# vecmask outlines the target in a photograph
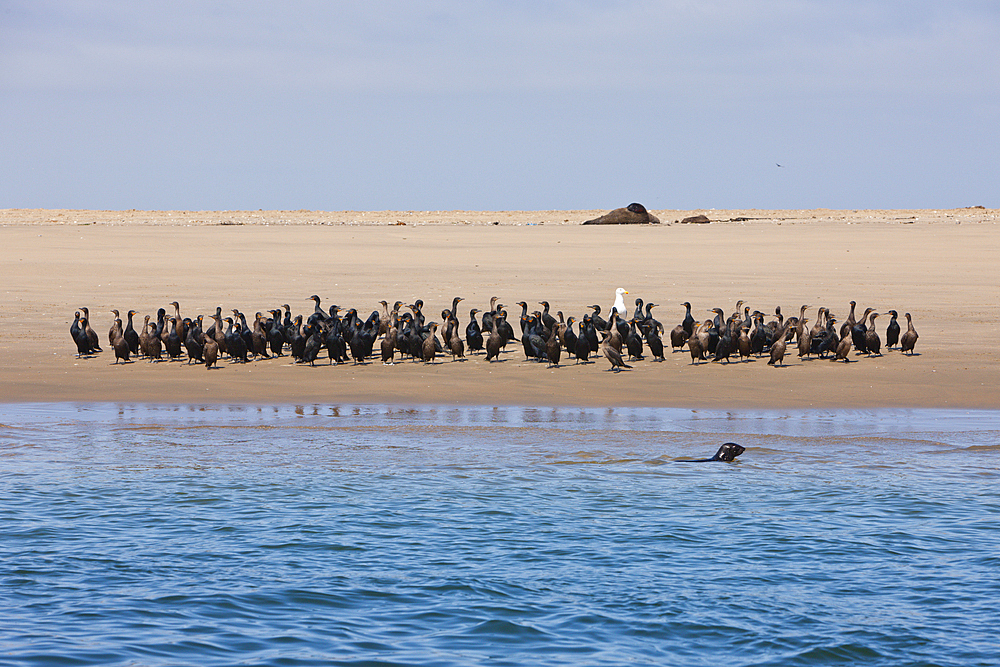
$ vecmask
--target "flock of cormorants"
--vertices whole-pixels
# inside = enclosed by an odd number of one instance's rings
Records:
[[[384,312],[374,311],[363,321],[354,307],[343,312],[336,304],[323,311],[320,296],[312,295],[313,312],[293,316],[289,305],[255,314],[252,326],[238,309],[223,319],[221,306],[212,317],[181,318],[179,302],[172,302],[173,316],[161,307],[154,318],[146,314],[138,332],[133,325],[134,310],[128,310],[124,326],[118,310],[107,336],[117,364],[138,356],[152,362],[183,359],[213,368],[224,354],[233,364],[288,354],[298,363],[314,365],[325,349],[330,365],[352,361],[359,365],[378,355],[384,364],[392,364],[397,357],[433,363],[440,354],[462,361],[466,353],[485,353],[486,361],[495,361],[517,338],[504,306],[493,296],[486,311],[472,307],[464,332],[457,313],[462,297],[455,297],[449,309],[442,310],[440,321],[426,321],[422,299],[411,304],[380,302]],[[789,345],[797,345],[798,357],[818,357],[849,362],[852,349],[859,355],[881,355],[883,341],[876,330],[877,313],[871,307],[856,321],[854,300],[850,302],[850,313],[840,326],[828,308],[820,307],[811,328],[804,304],[797,317],[784,318],[778,306],[771,321],[739,300],[735,312],[727,316],[722,308],[710,308],[715,317],[698,323],[687,301],[685,318],[668,333],[672,352],[688,347],[693,365],[708,360],[724,363],[769,355],[768,365],[782,365]],[[574,357],[577,363],[591,363],[591,356],[604,355],[615,372],[648,355],[655,361],[664,361],[664,327],[651,313],[656,304],[636,298],[634,312],[629,318],[623,296],[629,292],[619,287],[608,319],[603,319],[601,306],[595,304],[579,319],[551,313],[548,301],[539,302],[543,309],[530,312],[528,302],[519,302],[520,342],[526,358],[558,366],[563,354]],[[80,308],[70,329],[79,357],[102,351],[87,308]],[[917,337],[910,314],[906,312],[907,330],[902,333],[896,310],[886,312],[892,317],[885,331],[885,349],[897,347],[912,355]]]

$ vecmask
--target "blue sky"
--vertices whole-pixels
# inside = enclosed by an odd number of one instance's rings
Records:
[[[997,171],[1000,129],[1000,4],[992,1],[615,1],[287,2],[0,0],[0,207],[60,207],[114,209],[603,209],[638,201],[653,209],[752,208],[944,208],[978,205],[1000,207]]]

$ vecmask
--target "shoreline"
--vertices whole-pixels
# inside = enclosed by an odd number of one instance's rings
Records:
[[[512,413],[545,413],[549,415],[573,417],[601,413],[610,410],[686,420],[693,419],[719,420],[769,418],[814,421],[849,415],[862,421],[910,417],[936,420],[921,428],[941,427],[937,420],[1000,419],[1000,408],[929,407],[895,406],[819,408],[721,408],[676,406],[606,405],[595,406],[567,405],[391,403],[305,402],[225,403],[82,401],[48,401],[0,402],[0,415],[17,414],[18,409],[46,414],[68,409],[78,419],[82,411],[94,413],[95,419],[104,417],[106,413],[114,412],[122,416],[129,410],[176,413],[212,413],[218,411],[246,411],[259,414],[273,413],[287,416],[290,410],[297,417],[328,417],[356,419],[381,414],[397,415],[401,413],[445,416],[456,411]],[[988,427],[993,429],[995,424],[989,420]],[[509,426],[505,421],[497,426]]]
[[[0,403],[95,402],[195,405],[480,405],[570,407],[673,407],[687,409],[849,409],[890,408],[999,409],[1000,399],[992,395],[1000,369],[1000,354],[990,342],[1000,336],[1000,307],[995,302],[998,210],[972,208],[935,211],[652,211],[664,224],[632,226],[583,226],[578,223],[607,211],[371,213],[333,212],[191,212],[0,210],[8,247],[0,262],[6,305],[0,316]],[[850,364],[799,360],[790,345],[785,368],[766,367],[765,361],[691,366],[688,352],[665,353],[665,362],[636,361],[634,370],[611,374],[603,357],[585,368],[569,364],[553,370],[525,359],[518,340],[510,344],[503,363],[486,365],[481,358],[426,367],[415,363],[338,368],[289,366],[287,358],[210,371],[177,363],[114,365],[107,339],[111,308],[139,310],[136,322],[176,299],[187,318],[237,306],[248,315],[289,302],[294,314],[311,312],[311,293],[365,316],[386,301],[424,299],[428,321],[462,295],[459,317],[463,331],[471,307],[482,308],[498,295],[516,321],[516,302],[549,300],[554,308],[579,319],[596,301],[607,311],[618,286],[657,306],[653,313],[668,331],[684,317],[680,301],[691,301],[700,321],[712,306],[731,312],[738,298],[768,314],[777,304],[788,317],[806,303],[810,327],[818,306],[829,306],[842,322],[850,300],[885,311],[911,312],[920,336],[913,359],[894,351]],[[75,309],[90,307],[105,353],[78,361],[68,331]],[[674,219],[708,212],[711,224],[675,224]],[[242,217],[256,222],[223,224]],[[884,340],[886,317],[877,326]]]

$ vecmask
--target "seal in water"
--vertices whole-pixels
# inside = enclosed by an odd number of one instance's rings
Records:
[[[712,458],[694,460],[688,459],[678,459],[678,462],[708,462],[719,461],[730,462],[734,460],[745,451],[745,447],[735,443],[728,442],[723,444]]]
[[[595,219],[583,222],[584,225],[613,224],[659,224],[660,220],[654,215],[648,212],[646,208],[641,204],[637,203],[633,203],[626,207],[617,209]]]

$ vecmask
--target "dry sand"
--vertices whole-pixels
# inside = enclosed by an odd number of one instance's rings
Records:
[[[0,264],[4,295],[0,321],[0,401],[86,401],[181,403],[486,404],[743,408],[840,408],[901,407],[1000,408],[1000,241],[997,210],[972,208],[936,211],[653,211],[665,224],[653,226],[596,227],[578,225],[606,211],[464,212],[251,212],[0,210],[0,233],[6,249]],[[288,356],[212,370],[179,362],[116,366],[106,338],[114,308],[149,314],[177,299],[183,316],[214,313],[216,305],[252,313],[289,302],[295,312],[311,312],[310,294],[367,316],[381,301],[424,299],[426,313],[435,318],[454,296],[465,297],[460,313],[463,330],[471,307],[486,307],[494,294],[504,303],[550,301],[554,309],[580,318],[594,302],[609,310],[618,286],[658,306],[653,313],[669,330],[683,318],[682,301],[690,300],[701,320],[713,306],[733,312],[737,299],[768,313],[778,304],[787,316],[809,303],[810,326],[819,306],[828,306],[842,322],[852,298],[864,307],[911,313],[920,336],[915,357],[905,357],[897,350],[848,364],[798,359],[791,347],[785,368],[768,367],[763,359],[744,363],[691,365],[687,351],[668,354],[665,363],[635,362],[633,370],[613,374],[604,358],[591,365],[553,367],[525,361],[519,344],[510,345],[501,363],[487,364],[480,355],[463,362],[309,366],[292,365]],[[105,353],[79,360],[68,331],[76,309],[89,307]],[[706,225],[681,225],[677,221],[702,212],[713,221]],[[877,320],[883,341],[888,316]]]

